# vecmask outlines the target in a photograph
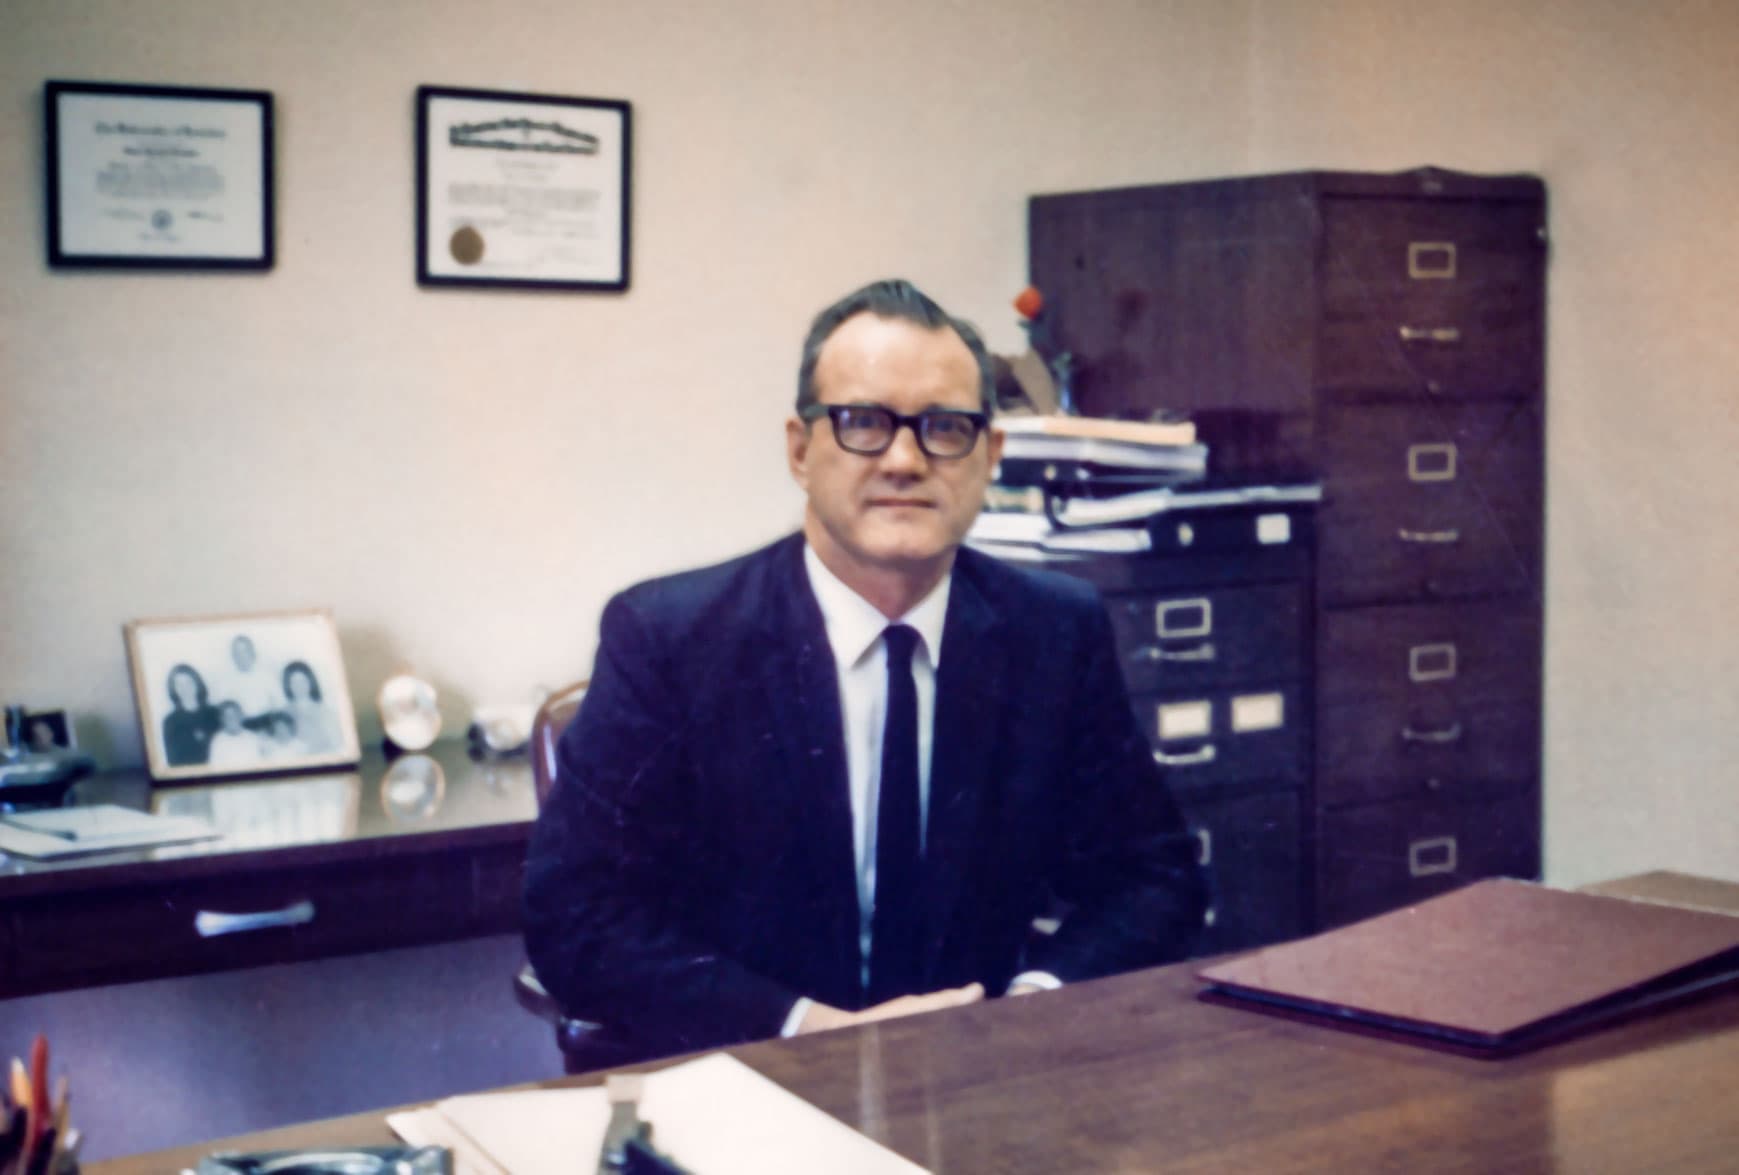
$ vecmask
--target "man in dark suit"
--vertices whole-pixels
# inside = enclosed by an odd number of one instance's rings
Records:
[[[992,430],[990,360],[976,334],[906,282],[878,282],[818,315],[804,349],[796,414],[787,424],[789,465],[808,499],[801,533],[725,564],[642,583],[607,605],[589,693],[559,747],[560,770],[531,842],[525,900],[527,951],[543,983],[572,1016],[605,1022],[649,1054],[693,1049],[916,1012],[1182,958],[1201,923],[1204,895],[1190,840],[1128,706],[1104,609],[1092,587],[1063,575],[1016,569],[962,546],[1002,447]],[[1033,936],[1032,919],[1055,897],[1069,910],[1054,936]]]

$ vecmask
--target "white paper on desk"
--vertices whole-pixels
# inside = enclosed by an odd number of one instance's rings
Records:
[[[0,821],[0,852],[41,859],[166,844],[213,837],[219,834],[209,823],[195,818],[161,816],[115,805],[91,805],[6,814]]]
[[[715,1054],[646,1075],[638,1116],[652,1125],[652,1145],[697,1175],[925,1175],[922,1168],[877,1143],[731,1057]],[[448,1098],[429,1110],[388,1117],[388,1124],[409,1143],[453,1145],[460,1175],[564,1175],[591,1170],[600,1151],[610,1111],[603,1088],[533,1090]],[[472,1145],[488,1157],[467,1167],[465,1153]],[[454,1132],[440,1138],[440,1124],[424,1116],[435,1113]]]

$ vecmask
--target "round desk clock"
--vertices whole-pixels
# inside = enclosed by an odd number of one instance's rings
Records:
[[[384,735],[393,746],[406,751],[420,751],[432,745],[441,730],[441,721],[436,692],[430,684],[410,674],[400,674],[389,678],[383,683],[377,696],[377,706]]]

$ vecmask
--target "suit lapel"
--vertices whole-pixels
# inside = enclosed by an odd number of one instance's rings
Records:
[[[816,887],[827,924],[826,954],[841,982],[854,989],[859,983],[858,909],[850,802],[836,670],[820,612],[802,565],[803,544],[800,537],[780,548],[774,569],[772,599],[762,621],[767,632],[761,686],[779,745],[783,771],[773,785],[788,796],[802,853],[808,858],[804,874]]]
[[[1002,621],[978,589],[967,565],[969,552],[961,552],[950,594],[936,693],[926,845],[927,886],[932,897],[931,918],[925,938],[925,972],[933,977],[967,874],[975,856],[980,819],[993,787],[991,778],[998,721],[1005,702],[1007,643],[997,637]]]

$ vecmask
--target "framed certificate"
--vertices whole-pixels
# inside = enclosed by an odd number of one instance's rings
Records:
[[[422,86],[417,92],[417,280],[422,285],[485,286],[621,292],[628,288],[630,247],[631,110],[626,101]]]
[[[273,173],[273,99],[269,92],[50,81],[45,86],[47,246],[50,266],[266,270],[274,264]]]

